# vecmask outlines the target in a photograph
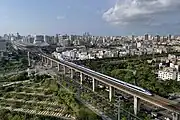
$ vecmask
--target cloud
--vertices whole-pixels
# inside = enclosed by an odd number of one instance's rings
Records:
[[[104,12],[102,18],[108,22],[115,24],[125,25],[133,23],[150,24],[148,25],[153,24],[154,21],[156,21],[156,24],[159,24],[158,21],[160,17],[167,17],[172,13],[176,13],[174,12],[180,10],[180,0],[122,0],[117,0],[116,4],[111,8],[106,11],[105,14]],[[178,14],[179,16],[179,12],[178,12],[176,15],[172,16],[171,14],[171,17],[175,17],[175,19],[177,14]],[[162,22],[167,20],[165,19],[159,22]]]
[[[57,16],[56,19],[58,20],[62,20],[66,18],[65,16]]]

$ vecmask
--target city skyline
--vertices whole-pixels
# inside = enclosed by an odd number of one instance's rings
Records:
[[[153,35],[157,34],[164,35],[171,34],[175,35],[179,35],[180,28],[179,27],[179,22],[180,18],[178,13],[180,2],[177,0],[159,0],[155,1],[129,0],[108,0],[88,1],[80,0],[75,2],[71,0],[61,1],[63,0],[52,0],[54,1],[42,0],[37,1],[33,0],[29,1],[17,0],[12,1],[8,0],[2,0],[0,3],[0,20],[1,24],[0,29],[0,34],[2,35],[6,33],[14,33],[18,32],[24,35],[33,34],[46,34],[55,35],[56,33],[65,34],[82,34],[87,31],[94,35],[143,35],[147,33]],[[149,7],[150,4],[153,7]]]

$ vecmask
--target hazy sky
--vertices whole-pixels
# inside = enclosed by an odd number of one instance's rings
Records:
[[[169,34],[167,33],[176,34],[180,34],[180,0],[0,0],[0,35],[7,33],[14,33],[18,32],[23,35],[32,34],[47,34],[54,35],[57,33],[77,34],[81,34],[84,32],[89,32],[95,35],[127,35],[131,34],[144,35],[145,33],[154,34]]]

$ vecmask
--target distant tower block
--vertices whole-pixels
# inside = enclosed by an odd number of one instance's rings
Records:
[[[145,34],[145,40],[149,40],[149,35],[147,34]]]

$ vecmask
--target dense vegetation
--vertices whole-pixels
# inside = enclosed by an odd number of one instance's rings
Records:
[[[4,106],[5,107],[11,107],[13,111],[13,109],[22,108],[26,110],[34,110],[37,112],[44,111],[48,111],[49,108],[51,113],[52,112],[57,112],[57,109],[62,109],[63,111],[62,113],[58,110],[59,112],[60,113],[66,115],[66,114],[74,116],[76,119],[81,120],[99,120],[99,118],[97,115],[87,108],[75,98],[74,94],[70,92],[65,89],[60,87],[54,79],[47,75],[38,75],[36,76],[35,76],[33,81],[25,83],[21,83],[21,84],[4,87],[0,89],[0,106],[3,110],[0,109],[0,120],[45,120],[43,119],[50,120],[55,120],[58,118],[39,115],[31,115],[20,112],[15,112],[7,110],[4,110]],[[22,74],[17,77],[15,77],[11,78],[11,81],[15,81],[18,79],[21,81],[26,78],[23,78]],[[48,105],[51,103],[57,103],[54,105]],[[39,102],[43,102],[45,104],[40,104]],[[11,101],[8,100],[10,99]]]
[[[22,73],[14,75],[9,75],[1,77],[0,78],[0,82],[12,82],[19,81],[28,80],[29,79],[28,74],[27,72],[22,72]]]
[[[6,57],[1,58],[0,61],[0,74],[3,74],[11,72],[16,72],[27,69],[28,66],[27,53],[19,50],[15,50],[12,45],[12,44],[8,42],[6,45],[6,46],[8,53],[6,53]]]
[[[21,71],[27,69],[28,65],[28,63],[27,56],[21,53],[18,53],[12,52],[12,54],[8,55],[8,58],[4,58],[0,59],[0,74],[4,74],[12,72],[16,72]]]
[[[27,68],[27,59],[26,58],[22,58],[18,60],[8,60],[3,58],[0,63],[0,69],[1,73],[6,73],[7,72],[14,71],[17,70],[15,71],[21,70],[25,70],[23,69]]]
[[[67,77],[62,76],[62,79],[60,79],[60,82],[67,88],[71,91],[75,93],[76,93],[77,98],[81,99],[81,101],[83,101],[93,106],[97,109],[102,112],[109,117],[113,119],[117,119],[117,110],[118,112],[117,103],[117,102],[114,97],[113,99],[110,103],[109,101],[108,92],[103,88],[96,88],[95,92],[92,91],[91,86],[89,86],[89,84],[84,82],[83,84],[84,85],[80,87],[80,85],[77,81],[79,80],[71,80]],[[150,120],[151,117],[145,113],[143,111],[138,114],[138,117],[133,115],[133,105],[129,100],[125,99],[121,100],[120,110],[121,118],[125,119],[123,120],[133,119],[135,116],[137,120]]]
[[[94,113],[87,108],[85,107],[76,99],[75,98],[74,94],[70,93],[63,89],[61,89],[58,94],[59,98],[59,102],[67,105],[68,107],[68,111],[73,114],[75,114],[78,120],[99,120],[100,118]]]
[[[82,64],[92,69],[100,72],[122,80],[132,84],[137,84],[137,85],[149,90],[164,97],[167,97],[169,93],[180,92],[180,90],[179,85],[180,87],[180,82],[172,80],[162,81],[157,79],[157,77],[154,72],[156,69],[156,67],[154,63],[148,64],[147,61],[141,60],[132,60],[113,62],[105,60],[101,60],[97,61],[83,61]],[[136,71],[136,74],[133,74],[133,71]]]
[[[59,119],[51,117],[38,116],[34,115],[30,115],[22,113],[12,112],[8,110],[0,110],[0,120],[59,120]]]

